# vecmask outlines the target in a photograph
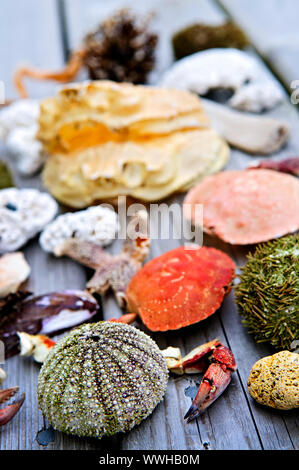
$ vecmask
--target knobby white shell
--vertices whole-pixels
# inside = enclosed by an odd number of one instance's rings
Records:
[[[41,144],[36,137],[38,128],[39,104],[38,100],[25,99],[19,100],[4,108],[0,112],[0,139],[6,143],[10,153],[15,158],[18,171],[23,174],[32,175],[41,168],[46,156],[44,152]]]
[[[203,96],[207,94],[209,90],[217,88],[223,88],[232,89],[234,92],[233,96],[228,100],[227,104],[234,108],[246,111],[259,112],[273,107],[283,99],[283,93],[281,88],[270,80],[255,59],[251,57],[245,52],[234,49],[216,49],[216,48],[190,55],[176,62],[164,75],[161,81],[161,85],[167,87],[185,89],[196,93]]]
[[[46,251],[51,252],[55,252],[55,248],[59,246],[63,241],[69,238],[74,238],[95,243],[101,246],[106,246],[112,242],[118,229],[118,218],[116,213],[112,210],[106,207],[100,206],[95,206],[84,210],[73,213],[67,213],[59,216],[45,228],[40,237],[40,246]]]
[[[17,292],[21,284],[29,277],[30,273],[30,267],[25,258],[22,252],[16,252],[14,253],[7,253],[0,257],[0,297],[4,297],[9,294]]]
[[[58,210],[58,206],[54,199],[49,194],[41,192],[35,189],[23,189],[9,188],[0,191],[0,253],[15,251],[26,243],[29,239],[34,237],[38,233],[54,218]]]

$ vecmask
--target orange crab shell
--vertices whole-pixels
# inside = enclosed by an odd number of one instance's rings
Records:
[[[220,306],[224,297],[230,290],[235,271],[235,265],[231,258],[221,251],[214,248],[202,247],[187,249],[183,246],[165,253],[150,261],[131,279],[126,292],[128,311],[138,313],[146,327],[152,331],[160,331],[175,330],[201,321],[213,314]]]

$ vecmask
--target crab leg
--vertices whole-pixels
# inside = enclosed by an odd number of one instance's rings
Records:
[[[218,342],[210,358],[211,363],[206,372],[203,378],[195,398],[184,418],[189,422],[196,418],[220,396],[228,386],[231,380],[231,373],[236,370],[237,366],[232,352],[230,349]]]
[[[21,407],[25,399],[25,394],[23,393],[20,398],[20,399],[14,402],[13,404],[9,405],[3,409],[0,410],[0,426],[2,426],[8,423],[17,413]],[[0,404],[3,403],[12,397],[18,391],[18,387],[12,387],[14,388],[5,389],[0,391]]]

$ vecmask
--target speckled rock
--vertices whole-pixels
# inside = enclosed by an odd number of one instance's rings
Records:
[[[128,431],[148,416],[162,399],[166,391],[168,376],[166,363],[158,347],[149,336],[129,325],[109,322],[101,322],[93,324],[85,324],[60,340],[52,349],[40,372],[38,387],[39,406],[43,414],[54,428],[69,434],[100,438],[105,435]]]
[[[248,381],[248,389],[251,396],[258,402],[273,408],[287,410],[299,407],[299,354],[286,351],[282,351],[271,356],[264,357],[255,363],[251,369]]]

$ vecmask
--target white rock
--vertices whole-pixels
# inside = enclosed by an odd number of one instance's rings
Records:
[[[33,125],[26,127],[15,127],[9,134],[6,141],[7,146],[10,152],[15,159],[17,168],[19,172],[25,175],[32,175],[41,169],[46,159],[46,154],[43,150],[42,144],[36,138],[36,134],[38,127],[35,123]]]
[[[9,188],[0,191],[0,253],[3,253],[16,250],[25,244],[29,239],[34,237],[38,233],[54,218],[58,210],[58,206],[55,200],[49,194],[33,189],[23,189]]]
[[[67,213],[59,216],[50,224],[46,227],[40,236],[40,242],[41,246],[45,251],[54,253],[56,247],[60,245],[63,241],[69,238],[75,238],[96,243],[101,246],[105,246],[109,244],[113,241],[118,230],[118,218],[116,213],[112,210],[106,207],[100,206],[95,206],[84,210],[73,213]]]
[[[0,139],[6,143],[10,153],[15,158],[18,171],[23,174],[32,175],[40,169],[44,162],[46,157],[41,144],[36,137],[38,128],[39,104],[38,100],[25,99],[19,100],[4,108],[0,112]]]
[[[39,116],[39,101],[30,99],[23,99],[14,102],[8,106],[4,107],[0,112],[0,139],[5,140],[8,136],[11,131],[17,127],[29,127],[33,125],[31,124],[36,124]]]
[[[176,62],[163,76],[160,84],[165,87],[185,89],[196,93],[200,95],[206,95],[209,90],[217,88],[226,88],[234,90],[235,93],[227,104],[237,109],[256,112],[274,107],[277,103],[283,99],[283,93],[281,88],[270,80],[255,59],[251,57],[245,52],[234,49],[212,49],[196,53],[188,56]]]

